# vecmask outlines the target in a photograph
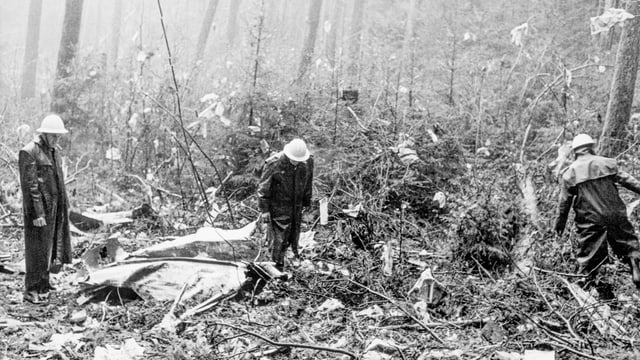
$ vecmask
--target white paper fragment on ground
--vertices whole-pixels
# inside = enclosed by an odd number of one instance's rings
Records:
[[[327,225],[328,223],[328,198],[324,197],[323,198],[319,200],[320,221],[321,226],[322,225]]]
[[[384,312],[378,305],[374,305],[368,308],[367,308],[355,313],[356,316],[376,319],[381,317],[384,316]]]
[[[80,333],[76,333],[70,332],[71,333],[57,334],[53,334],[50,339],[50,341],[42,345],[36,345],[32,344],[28,346],[30,350],[39,351],[58,351],[62,349],[63,345],[70,344],[74,346],[79,343],[84,334]]]
[[[114,147],[112,147],[106,151],[105,158],[108,160],[116,161],[121,160],[121,154],[119,149]]]
[[[358,203],[357,205],[349,207],[348,209],[342,209],[343,213],[348,216],[355,218],[357,218],[359,214],[362,209],[362,207],[361,203]]]
[[[329,299],[328,299],[321,304],[317,309],[318,312],[330,312],[336,310],[345,308],[344,307],[344,305],[339,300],[333,298]]]
[[[79,311],[75,311],[71,316],[69,320],[72,324],[82,324],[87,318],[87,313],[85,309]]]
[[[416,151],[412,149],[404,147],[400,147],[402,148],[398,148],[398,156],[399,156],[402,163],[406,165],[409,165],[415,162],[419,161],[419,158]]]
[[[376,351],[368,351],[362,356],[362,360],[384,360],[393,359],[392,355],[387,354],[378,352]]]
[[[99,346],[95,348],[94,360],[110,360],[114,359],[125,360],[137,360],[143,358],[145,349],[139,345],[137,343],[134,339],[130,338],[125,340],[123,344],[114,346],[108,344],[104,347]]]
[[[523,360],[523,355],[520,355],[522,354],[516,352],[496,351],[494,354],[496,359],[501,360]]]
[[[223,103],[222,102],[218,102],[215,108],[215,115],[222,117],[223,116],[225,111],[225,107]]]
[[[462,359],[463,354],[464,354],[462,350],[458,349],[452,350],[444,349],[446,350],[430,350],[422,354],[417,360],[433,360],[440,359],[444,360],[453,359]]]
[[[486,147],[481,147],[477,149],[476,152],[477,155],[481,155],[485,157],[489,157],[491,154],[488,148]]]
[[[383,246],[382,256],[383,266],[383,273],[385,276],[389,276],[393,275],[393,249],[391,243],[391,241],[386,241],[388,242],[384,245]]]
[[[214,93],[210,93],[205,95],[200,99],[200,102],[204,102],[202,103],[209,101],[215,101],[220,97],[216,94]]]
[[[594,35],[602,32],[606,32],[610,30],[614,26],[619,23],[621,23],[628,19],[634,18],[634,16],[623,9],[613,8],[609,8],[601,15],[590,18],[590,26],[591,34]]]
[[[376,338],[366,347],[363,359],[393,359],[403,347],[401,347],[391,339],[382,339]],[[370,353],[369,357],[366,356]]]
[[[438,144],[439,140],[439,139],[435,133],[430,129],[426,130],[431,138],[431,139],[434,144]]]
[[[409,291],[408,296],[418,301],[423,301],[430,305],[436,305],[441,302],[446,295],[446,291],[443,285],[433,277],[431,268],[427,268],[422,273],[420,277]]]
[[[208,106],[203,110],[198,113],[198,117],[203,118],[210,119],[214,117],[215,115],[214,111],[216,104],[217,103],[215,103]]]
[[[638,199],[628,204],[626,207],[627,216],[631,216],[631,215],[635,209],[640,203],[640,199]]]
[[[525,350],[523,360],[555,360],[555,351],[551,351],[529,350]]]
[[[438,203],[439,208],[444,208],[446,204],[446,195],[442,192],[440,191],[436,193],[433,198],[433,201]]]
[[[315,231],[307,231],[300,234],[298,245],[300,250],[313,249],[316,245],[317,244],[315,240],[314,241]]]

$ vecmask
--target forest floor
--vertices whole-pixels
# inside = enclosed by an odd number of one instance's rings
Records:
[[[154,328],[170,310],[172,301],[112,299],[78,305],[80,284],[87,275],[80,260],[51,278],[57,288],[47,305],[33,305],[22,301],[23,274],[0,274],[2,288],[0,325],[3,359],[129,359],[346,359],[354,356],[364,359],[516,359],[535,360],[558,359],[640,359],[633,340],[640,339],[640,297],[631,282],[627,267],[616,260],[605,266],[598,276],[599,300],[590,305],[579,305],[569,285],[576,279],[559,267],[545,269],[544,259],[536,259],[537,268],[527,275],[514,270],[499,274],[490,272],[480,266],[465,268],[451,259],[446,224],[436,229],[430,242],[406,240],[402,253],[394,252],[393,276],[384,276],[379,246],[360,249],[345,235],[340,223],[316,227],[315,245],[302,251],[302,258],[287,268],[289,280],[272,280],[259,292],[245,293],[220,303],[209,311],[189,318],[170,331],[158,331]],[[150,227],[141,220],[128,225],[99,229],[102,234],[120,231],[126,251],[132,251],[159,242],[161,236],[171,235]],[[432,292],[429,306],[420,305],[408,292],[426,269],[431,269],[443,292]],[[10,254],[15,263],[23,258],[22,229],[17,226],[1,227],[0,252]],[[74,256],[78,257],[87,250],[91,240],[75,238]],[[593,309],[603,317],[600,323],[588,314]],[[190,304],[180,304],[175,311],[179,315]],[[556,257],[570,257],[570,246]],[[194,228],[174,232],[178,235],[195,232]],[[79,194],[88,202],[89,194]]]

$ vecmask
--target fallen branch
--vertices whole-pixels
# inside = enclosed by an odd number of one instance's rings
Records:
[[[430,327],[424,323],[411,314],[401,306],[394,300],[383,294],[369,288],[361,284],[350,279],[348,281],[370,292],[371,293],[376,295],[385,299],[390,303],[395,306],[404,313],[412,320],[422,327],[424,329],[438,342],[443,344],[444,342],[438,335],[434,333],[432,329],[428,328]]]
[[[46,324],[42,322],[22,322],[14,319],[10,319],[6,318],[7,319],[0,319],[0,328],[9,328],[13,327],[30,326],[40,326]]]
[[[269,339],[264,336],[242,328],[237,326],[225,323],[217,322],[213,322],[209,324],[214,324],[220,326],[225,326],[245,333],[260,339],[274,346],[292,348],[302,348],[320,351],[324,351],[346,355],[355,360],[358,356],[350,351],[323,346],[319,345],[315,345],[294,343],[289,343],[279,342]]]
[[[486,317],[484,318],[452,321],[434,322],[424,322],[423,324],[429,327],[454,327],[458,328],[480,326],[486,325],[485,324],[490,321],[495,321],[496,319],[492,317]],[[398,329],[409,329],[422,328],[421,324],[404,324],[402,325],[394,325],[375,327],[373,328],[380,329],[385,329],[389,330]]]
[[[578,286],[574,284],[569,283],[566,279],[560,278],[583,310],[585,311],[595,326],[603,336],[611,336],[617,339],[624,339],[627,331],[623,326],[610,316],[611,311],[607,305],[598,303],[598,302],[591,294],[587,293]]]
[[[126,204],[127,202],[126,200],[113,191],[101,185],[96,183],[95,185],[97,189],[110,196],[114,198],[123,204]]]
[[[537,278],[535,271],[532,273],[532,277],[537,290],[547,306],[550,310],[554,313],[562,320],[572,336],[580,343],[584,343],[584,340],[576,333],[568,319],[562,315],[559,311],[555,309],[547,299],[543,292],[538,283]]]
[[[545,344],[565,350],[580,356],[580,357],[584,359],[599,360],[605,360],[607,359],[597,356],[593,356],[589,354],[577,350],[565,345],[552,342],[548,341],[539,344]]]

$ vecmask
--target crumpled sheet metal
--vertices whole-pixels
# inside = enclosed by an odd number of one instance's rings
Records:
[[[136,251],[130,254],[131,257],[149,257],[153,258],[162,257],[193,257],[204,254],[212,258],[223,260],[235,261],[240,260],[253,260],[259,249],[259,244],[250,238],[257,226],[257,221],[254,221],[239,229],[223,229],[211,227],[204,227],[199,229],[196,233],[177,238],[173,240],[164,242]],[[233,249],[229,244],[233,244]]]
[[[185,293],[181,298],[185,300],[194,297],[209,298],[239,290],[246,280],[247,267],[244,263],[223,261],[203,258],[155,258],[128,261],[108,266],[90,273],[90,277],[84,284],[86,292],[110,286],[120,288],[130,288],[144,300],[154,299],[159,301],[174,300],[178,297],[186,285]]]

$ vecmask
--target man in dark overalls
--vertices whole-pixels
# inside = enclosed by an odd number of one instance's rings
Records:
[[[19,152],[19,168],[23,202],[26,271],[24,300],[33,303],[43,303],[47,301],[49,291],[54,289],[50,282],[49,275],[52,265],[58,265],[72,262],[68,214],[68,202],[61,165],[60,155],[56,148],[58,137],[69,132],[65,129],[62,119],[56,115],[49,115],[44,118],[38,131],[40,135]]]
[[[304,141],[300,139],[294,139],[284,147],[283,151],[270,157],[266,161],[258,188],[259,205],[263,218],[270,228],[268,232],[272,248],[272,259],[279,270],[283,270],[285,254],[289,244],[295,256],[299,258],[298,247],[298,242],[300,234],[302,213],[303,208],[309,208],[312,194],[313,158],[310,154]]]
[[[640,244],[627,217],[626,207],[618,193],[617,183],[640,195],[640,182],[619,168],[615,159],[595,155],[594,147],[595,142],[589,135],[579,134],[573,140],[571,145],[576,159],[562,174],[558,216],[556,221],[555,230],[558,235],[562,235],[572,204],[575,214],[575,222],[577,230],[579,247],[577,257],[580,273],[587,276],[586,283],[606,260],[608,255],[608,243],[616,255],[627,261],[630,265],[634,284],[640,289]]]

